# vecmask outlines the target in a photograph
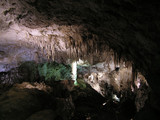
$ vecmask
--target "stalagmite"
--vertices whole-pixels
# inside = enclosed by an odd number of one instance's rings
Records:
[[[72,81],[73,79],[75,86],[77,83],[77,62],[76,61],[72,61],[72,66],[71,64],[72,68]]]

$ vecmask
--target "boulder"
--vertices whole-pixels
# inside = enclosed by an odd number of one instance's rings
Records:
[[[25,120],[55,120],[56,115],[54,111],[50,109],[45,109],[47,110],[44,110],[37,112],[36,113],[32,115],[27,119]]]
[[[3,120],[24,120],[30,116],[32,114],[43,109],[44,107],[45,106],[49,104],[49,103],[45,102],[50,100],[50,98],[49,94],[41,89],[41,90],[36,89],[38,88],[28,87],[28,89],[25,85],[24,87],[24,82],[23,84],[17,84],[12,87],[9,91],[4,92],[0,97],[0,119]],[[28,86],[32,86],[31,84],[27,83],[26,82],[25,84],[28,84]]]

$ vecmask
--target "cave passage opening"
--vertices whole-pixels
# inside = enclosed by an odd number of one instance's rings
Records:
[[[137,112],[143,108],[147,100],[150,89],[147,82],[145,78],[142,74],[138,73],[134,77],[137,79],[133,79],[133,74],[132,66],[128,65],[123,61],[117,62],[111,54],[110,60],[102,61],[94,64],[89,62],[88,60],[79,59],[75,60],[70,59],[66,59],[65,63],[53,62],[52,60],[48,60],[44,55],[45,51],[41,54],[37,54],[37,50],[12,44],[10,45],[2,45],[0,54],[2,67],[1,66],[0,78],[1,86],[11,86],[8,88],[6,88],[6,93],[8,90],[12,90],[12,86],[18,86],[18,90],[20,88],[35,89],[42,90],[46,91],[48,85],[58,93],[53,93],[58,99],[62,97],[70,102],[62,104],[72,104],[66,107],[73,110],[75,114],[70,116],[72,119],[76,119],[81,118],[80,113],[85,119],[89,118],[94,119],[100,114],[102,114],[107,118],[109,117],[105,115],[108,112],[112,112],[117,115],[115,116],[120,118],[123,113],[117,114],[116,111],[120,113],[119,108],[120,110],[124,109],[128,111],[128,108],[125,108],[123,104],[127,104],[132,106],[129,112],[130,112],[129,119],[134,117],[136,111]],[[98,105],[98,107],[94,108],[91,107],[89,111],[83,105],[88,104],[87,106]],[[82,110],[78,111],[79,105],[83,106],[83,110],[87,110],[84,114]],[[112,110],[108,110],[108,106],[112,106]],[[82,92],[85,96],[78,95]],[[98,103],[93,102],[97,98]],[[96,113],[97,108],[100,112]],[[4,67],[4,66],[8,65],[8,68]],[[71,100],[69,96],[73,96]],[[96,98],[92,96],[98,96]],[[90,94],[92,94],[90,99]],[[1,91],[5,91],[4,89]],[[67,98],[63,97],[67,96]],[[91,111],[95,111],[92,113]]]
[[[82,97],[86,101],[89,99],[97,99],[91,96],[94,98],[89,98],[88,94],[91,94],[87,92],[88,88],[90,90],[94,93],[91,89],[95,90],[99,94],[98,99],[102,102],[98,103],[105,111],[109,104],[115,109],[112,112],[117,110],[119,112],[113,105],[119,106],[124,104],[128,102],[133,105],[132,113],[134,114],[142,109],[147,101],[150,90],[150,88],[144,76],[140,72],[134,73],[134,69],[132,67],[132,62],[127,62],[126,60],[120,59],[116,53],[107,46],[102,51],[97,48],[93,51],[91,50],[95,47],[87,47],[88,44],[93,44],[92,40],[88,43],[77,43],[77,41],[71,41],[70,45],[64,41],[61,37],[57,40],[52,36],[47,35],[47,37],[35,36],[40,34],[36,30],[32,30],[31,33],[28,33],[24,30],[28,36],[26,38],[20,33],[19,37],[23,36],[24,42],[20,41],[15,41],[15,43],[8,38],[8,41],[2,41],[0,47],[0,82],[3,89],[5,85],[11,87],[18,83],[20,83],[28,88],[36,88],[36,86],[40,87],[39,83],[43,86],[43,83],[50,86],[56,90],[54,91],[60,92],[61,95],[57,95],[57,93],[53,93],[57,96],[63,96],[74,93],[76,89],[77,95],[81,92],[87,93],[86,98]],[[82,44],[85,49],[81,50],[76,44]],[[80,102],[73,104],[82,104],[81,101],[75,99],[75,100]],[[50,45],[50,41],[53,39],[54,42]],[[79,116],[77,112],[75,111],[76,116]],[[60,87],[55,87],[58,83]],[[73,100],[75,96],[75,93],[73,97],[71,94]],[[11,32],[15,34],[15,30]],[[33,43],[32,39],[36,39]],[[25,82],[29,82],[27,86]],[[66,94],[65,91],[70,91]],[[36,81],[38,84],[34,85]],[[85,116],[87,114],[81,113]],[[9,89],[6,86],[6,90]],[[76,96],[76,97],[80,97],[82,96]],[[95,104],[93,101],[91,103]],[[69,106],[72,108],[74,106]],[[81,58],[78,56],[82,56]],[[84,102],[83,104],[87,104]],[[91,114],[91,112],[88,113]]]

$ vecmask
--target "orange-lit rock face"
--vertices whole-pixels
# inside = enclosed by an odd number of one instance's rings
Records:
[[[85,74],[84,74],[86,82],[91,85],[92,88],[94,89],[103,96],[107,98],[107,99],[111,97],[112,96],[113,101],[122,102],[128,97],[130,99],[134,100],[137,110],[138,111],[142,108],[143,108],[146,102],[149,97],[150,88],[146,80],[142,74],[140,73],[137,74],[137,76],[133,76],[132,71],[132,67],[127,67],[123,65],[119,65],[119,67],[112,69],[113,68],[111,67],[116,65],[114,63],[110,64],[106,64],[104,61],[103,63],[99,63],[90,67],[90,71]],[[134,79],[132,78],[135,77]]]

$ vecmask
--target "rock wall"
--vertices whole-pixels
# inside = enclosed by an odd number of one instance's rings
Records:
[[[103,62],[104,63],[99,63],[90,67],[90,69],[82,75],[87,83],[90,84],[93,89],[94,89],[104,97],[108,99],[109,98],[115,101],[122,103],[128,99],[132,99],[135,103],[135,104],[137,111],[141,110],[144,106],[149,97],[150,92],[151,90],[144,76],[140,73],[137,74],[137,76],[132,76],[132,69],[131,67],[127,67],[124,65],[119,66],[121,67],[114,68],[115,64],[114,63],[110,64]],[[132,78],[135,77],[135,79]]]

